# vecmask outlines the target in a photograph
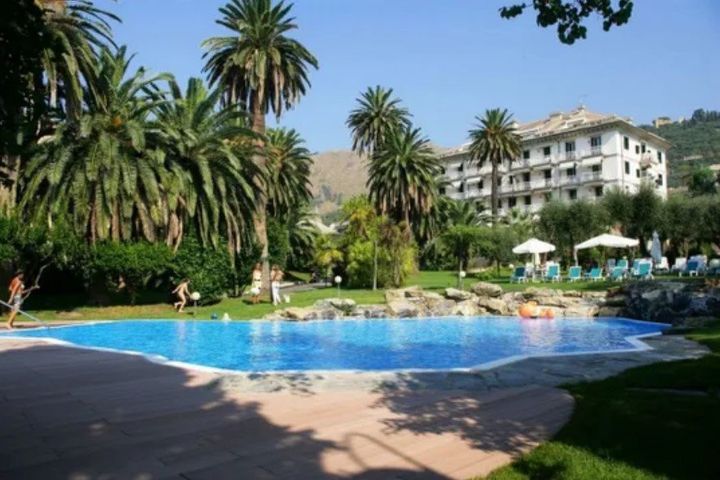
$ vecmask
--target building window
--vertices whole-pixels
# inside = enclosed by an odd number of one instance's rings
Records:
[[[593,173],[597,173],[601,172],[601,165],[599,164],[595,164],[597,165],[592,165],[592,171]]]
[[[462,163],[457,167],[457,171],[459,172],[463,172],[464,170],[464,163]]]
[[[531,195],[530,197],[529,195],[524,197],[524,203],[526,206],[530,206],[531,204]]]
[[[568,196],[570,200],[576,200],[577,198],[577,190],[575,189],[570,189],[572,190],[568,190]]]
[[[551,155],[551,146],[546,146],[544,147],[543,148],[543,155],[546,157],[550,157]]]
[[[646,146],[643,142],[643,144],[641,144],[641,152],[644,153],[646,152]]]
[[[551,169],[548,169],[544,170],[544,177],[546,180],[550,180],[552,177],[552,171]]]
[[[514,208],[516,205],[516,199],[515,197],[511,197],[509,198],[508,199],[508,208]]]
[[[664,186],[663,185],[663,176],[662,174],[658,174],[658,179],[657,177],[656,184],[660,187]]]
[[[528,172],[524,172],[523,175],[523,182],[530,182],[530,173]]]
[[[498,199],[497,203],[497,207],[498,209],[502,209],[502,199]]]
[[[627,161],[625,161],[625,174],[629,175],[630,173],[630,163]]]
[[[601,147],[601,136],[593,136],[595,137],[591,137],[590,141],[591,147],[593,150],[598,149]]]
[[[603,188],[602,186],[598,186],[594,188],[595,196],[598,197],[602,197],[603,195]]]
[[[439,189],[439,193],[442,195],[445,195],[446,194],[446,190],[445,187],[440,187]]]
[[[530,157],[530,150],[524,150],[523,153],[523,159],[529,159]]]
[[[576,167],[572,166],[574,167],[567,168],[566,171],[566,176],[569,177],[575,177],[576,175]]]
[[[552,193],[549,192],[544,194],[544,201],[546,202],[550,202],[552,199]]]
[[[460,184],[458,188],[458,192],[463,193],[465,189],[465,185],[464,183],[460,183]]]
[[[499,188],[502,184],[502,177],[499,176],[497,179],[497,185]]]
[[[565,152],[567,153],[574,152],[575,150],[575,142],[573,141],[569,142],[566,142],[565,145]]]
[[[483,190],[484,188],[484,182],[481,178],[481,180],[479,180],[478,184],[478,188],[479,190]]]
[[[640,152],[640,147],[641,146],[637,145],[636,144],[635,149],[636,154],[639,154]]]
[[[641,174],[640,169],[636,169],[636,178],[640,178],[641,176]]]
[[[626,136],[624,136],[623,139],[623,145],[625,150],[629,150],[630,145],[629,138]]]
[[[442,175],[446,174],[446,170],[445,167],[441,167],[441,174],[444,174]]]
[[[657,151],[657,159],[659,163],[662,163],[663,159],[663,156],[661,151]]]
[[[513,185],[515,182],[515,177],[511,175],[511,176],[508,177],[509,183],[511,185]]]

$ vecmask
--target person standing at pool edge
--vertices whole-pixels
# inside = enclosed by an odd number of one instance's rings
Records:
[[[277,305],[281,303],[280,292],[280,285],[283,278],[284,274],[278,265],[273,265],[271,273],[271,290],[273,305]]]
[[[9,297],[8,302],[11,306],[7,324],[8,329],[14,329],[14,321],[22,305],[23,297],[25,286],[23,282],[24,278],[24,275],[22,271],[18,271],[12,279],[8,287],[9,293]]]
[[[257,304],[259,301],[260,294],[262,290],[262,263],[256,263],[252,272],[251,277],[251,300],[253,304]]]
[[[178,301],[173,304],[173,306],[179,313],[183,313],[183,309],[187,302],[187,297],[190,294],[189,289],[190,280],[188,278],[184,278],[177,286],[172,293],[178,296]]]

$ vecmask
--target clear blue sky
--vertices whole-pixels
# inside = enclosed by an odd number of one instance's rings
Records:
[[[594,111],[630,116],[638,123],[646,123],[656,116],[686,116],[698,107],[720,109],[720,0],[636,0],[631,23],[605,33],[597,21],[590,22],[589,38],[570,47],[560,43],[554,30],[537,28],[532,14],[510,21],[499,18],[498,8],[516,0],[296,0],[294,10],[300,29],[294,33],[319,59],[320,69],[312,74],[312,89],[299,105],[281,119],[281,124],[299,129],[313,151],[348,148],[351,142],[344,121],[358,94],[368,86],[379,84],[393,88],[413,114],[415,122],[435,144],[452,147],[463,142],[476,114],[497,105],[511,110],[519,121],[534,120],[556,110],[569,110],[582,102]],[[135,65],[173,73],[182,81],[202,73],[201,40],[224,32],[215,22],[222,0],[96,0],[97,5],[117,13],[124,21],[115,27],[116,39],[137,54]]]

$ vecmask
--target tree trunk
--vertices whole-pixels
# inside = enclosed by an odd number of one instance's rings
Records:
[[[269,255],[267,231],[266,219],[267,195],[266,190],[267,186],[264,184],[259,193],[258,203],[253,221],[257,240],[261,248],[262,278],[262,287],[271,297]],[[252,131],[261,137],[254,141],[256,151],[253,156],[255,163],[264,171],[266,167],[266,158],[264,150],[264,138],[266,129],[265,120],[265,114],[263,110],[263,102],[258,91],[253,92],[252,111]]]
[[[373,291],[377,290],[377,283],[378,261],[378,244],[377,240],[374,240],[373,245],[373,280],[372,289]]]
[[[498,211],[497,205],[498,189],[497,181],[498,177],[498,163],[491,159],[492,166],[491,173],[491,208],[492,224],[494,225],[496,222]]]

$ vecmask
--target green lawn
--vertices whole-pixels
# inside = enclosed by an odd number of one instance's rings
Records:
[[[713,353],[697,360],[662,363],[636,368],[610,379],[567,387],[578,402],[572,419],[553,439],[512,464],[490,475],[489,480],[572,479],[683,479],[692,480],[720,478],[719,445],[720,429],[720,324],[688,336],[713,348]]]
[[[137,305],[129,305],[124,296],[111,299],[106,307],[89,306],[85,296],[75,295],[49,296],[39,292],[28,300],[26,307],[30,313],[44,320],[76,320],[188,318],[208,319],[213,313],[221,316],[227,312],[233,320],[259,319],[274,310],[273,306],[266,301],[257,305],[252,305],[247,302],[247,297],[226,299],[217,304],[195,309],[189,307],[186,314],[178,314],[171,308],[170,296],[156,293],[148,297],[140,298]],[[499,284],[507,291],[521,291],[529,287],[547,287],[567,290],[600,291],[618,285],[611,282],[561,282],[557,283],[531,282],[521,284],[509,282],[509,271],[502,271],[500,276],[496,276],[493,270],[487,274],[476,277],[469,277],[464,280],[464,288],[470,288],[477,280],[489,281]],[[342,288],[339,293],[335,287],[308,291],[291,293],[291,306],[308,306],[320,299],[337,296],[351,298],[359,304],[384,303],[384,294],[382,290],[374,291],[367,289],[352,289]],[[406,285],[418,285],[426,289],[439,291],[448,287],[457,287],[457,273],[448,271],[423,271],[411,276]],[[293,277],[302,278],[303,274],[298,272],[291,272]]]

